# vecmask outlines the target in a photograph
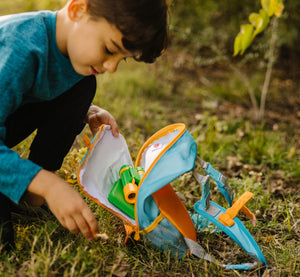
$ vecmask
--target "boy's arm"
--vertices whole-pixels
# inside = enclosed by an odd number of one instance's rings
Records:
[[[94,233],[98,233],[97,223],[92,213],[83,200],[78,192],[73,189],[70,185],[52,173],[44,170],[38,165],[29,160],[20,158],[17,153],[5,145],[6,128],[5,123],[8,116],[21,105],[24,92],[29,91],[34,82],[34,60],[32,57],[24,58],[19,56],[8,48],[5,48],[0,45],[1,54],[0,65],[0,97],[1,101],[0,110],[0,192],[7,196],[13,201],[18,203],[27,190],[46,199],[50,208],[59,221],[72,232],[82,232],[87,239],[91,238],[91,231],[87,230],[90,228]],[[21,66],[16,73],[15,63]],[[31,69],[26,71],[25,65]],[[12,63],[11,59],[15,60]]]
[[[52,173],[43,169],[34,177],[27,190],[32,193],[42,196],[47,202],[50,209],[62,225],[73,233],[81,232],[88,241],[94,238],[95,234],[99,233],[97,222],[91,211],[78,192],[69,184],[59,177]]]
[[[9,115],[21,105],[24,92],[28,91],[32,86],[34,81],[35,67],[35,60],[30,56],[26,57],[14,51],[9,47],[4,45],[0,45],[0,51],[1,55],[0,64],[0,97],[1,101],[0,110],[0,192],[7,196],[14,202],[18,203],[26,190],[28,185],[41,168],[41,167],[28,160],[21,159],[17,153],[5,145],[6,129],[5,123]],[[16,64],[20,66],[16,69]]]

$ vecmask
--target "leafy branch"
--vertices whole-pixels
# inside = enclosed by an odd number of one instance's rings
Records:
[[[260,120],[264,117],[266,98],[269,88],[273,66],[275,62],[275,50],[277,38],[278,19],[282,14],[284,7],[282,0],[261,0],[261,8],[258,13],[251,13],[249,16],[249,20],[250,24],[244,24],[240,26],[240,31],[236,37],[234,43],[234,52],[233,56],[243,55],[246,50],[252,43],[255,37],[259,34],[265,30],[269,23],[271,18],[275,15],[275,19],[272,25],[271,36],[267,58],[267,66],[265,78],[263,86],[261,93],[261,98],[259,111],[257,101],[254,94],[254,90],[248,85],[250,84],[247,80],[246,85],[248,89],[255,114],[255,118]],[[245,80],[245,79],[242,75],[242,79]]]
[[[234,44],[234,56],[239,55],[237,54],[243,55],[245,51],[251,44],[256,36],[263,31],[267,27],[271,17],[274,15],[278,18],[281,16],[284,6],[281,0],[261,0],[262,9],[259,10],[259,13],[251,13],[249,16],[249,22],[252,24],[244,24],[240,26],[240,33],[236,36]]]

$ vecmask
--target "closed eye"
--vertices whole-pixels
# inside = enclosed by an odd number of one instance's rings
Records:
[[[113,55],[114,53],[110,51],[106,46],[105,48],[105,52],[109,55]]]

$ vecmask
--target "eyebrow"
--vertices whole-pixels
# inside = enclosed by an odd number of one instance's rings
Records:
[[[125,55],[126,53],[115,41],[111,39],[111,41],[114,45],[121,53]]]

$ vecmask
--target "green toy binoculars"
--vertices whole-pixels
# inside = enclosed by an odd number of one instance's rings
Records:
[[[108,197],[109,202],[110,202],[124,212],[129,216],[134,219],[135,218],[134,207],[138,190],[138,186],[144,174],[144,169],[141,167],[134,168],[129,165],[123,165],[120,170],[119,173],[120,178],[115,182],[110,191]]]
[[[122,166],[119,172],[120,178],[123,188],[124,197],[127,203],[134,204],[136,200],[136,196],[138,191],[138,185],[144,173],[144,169],[142,167],[134,168],[133,168],[129,165],[126,165]]]

